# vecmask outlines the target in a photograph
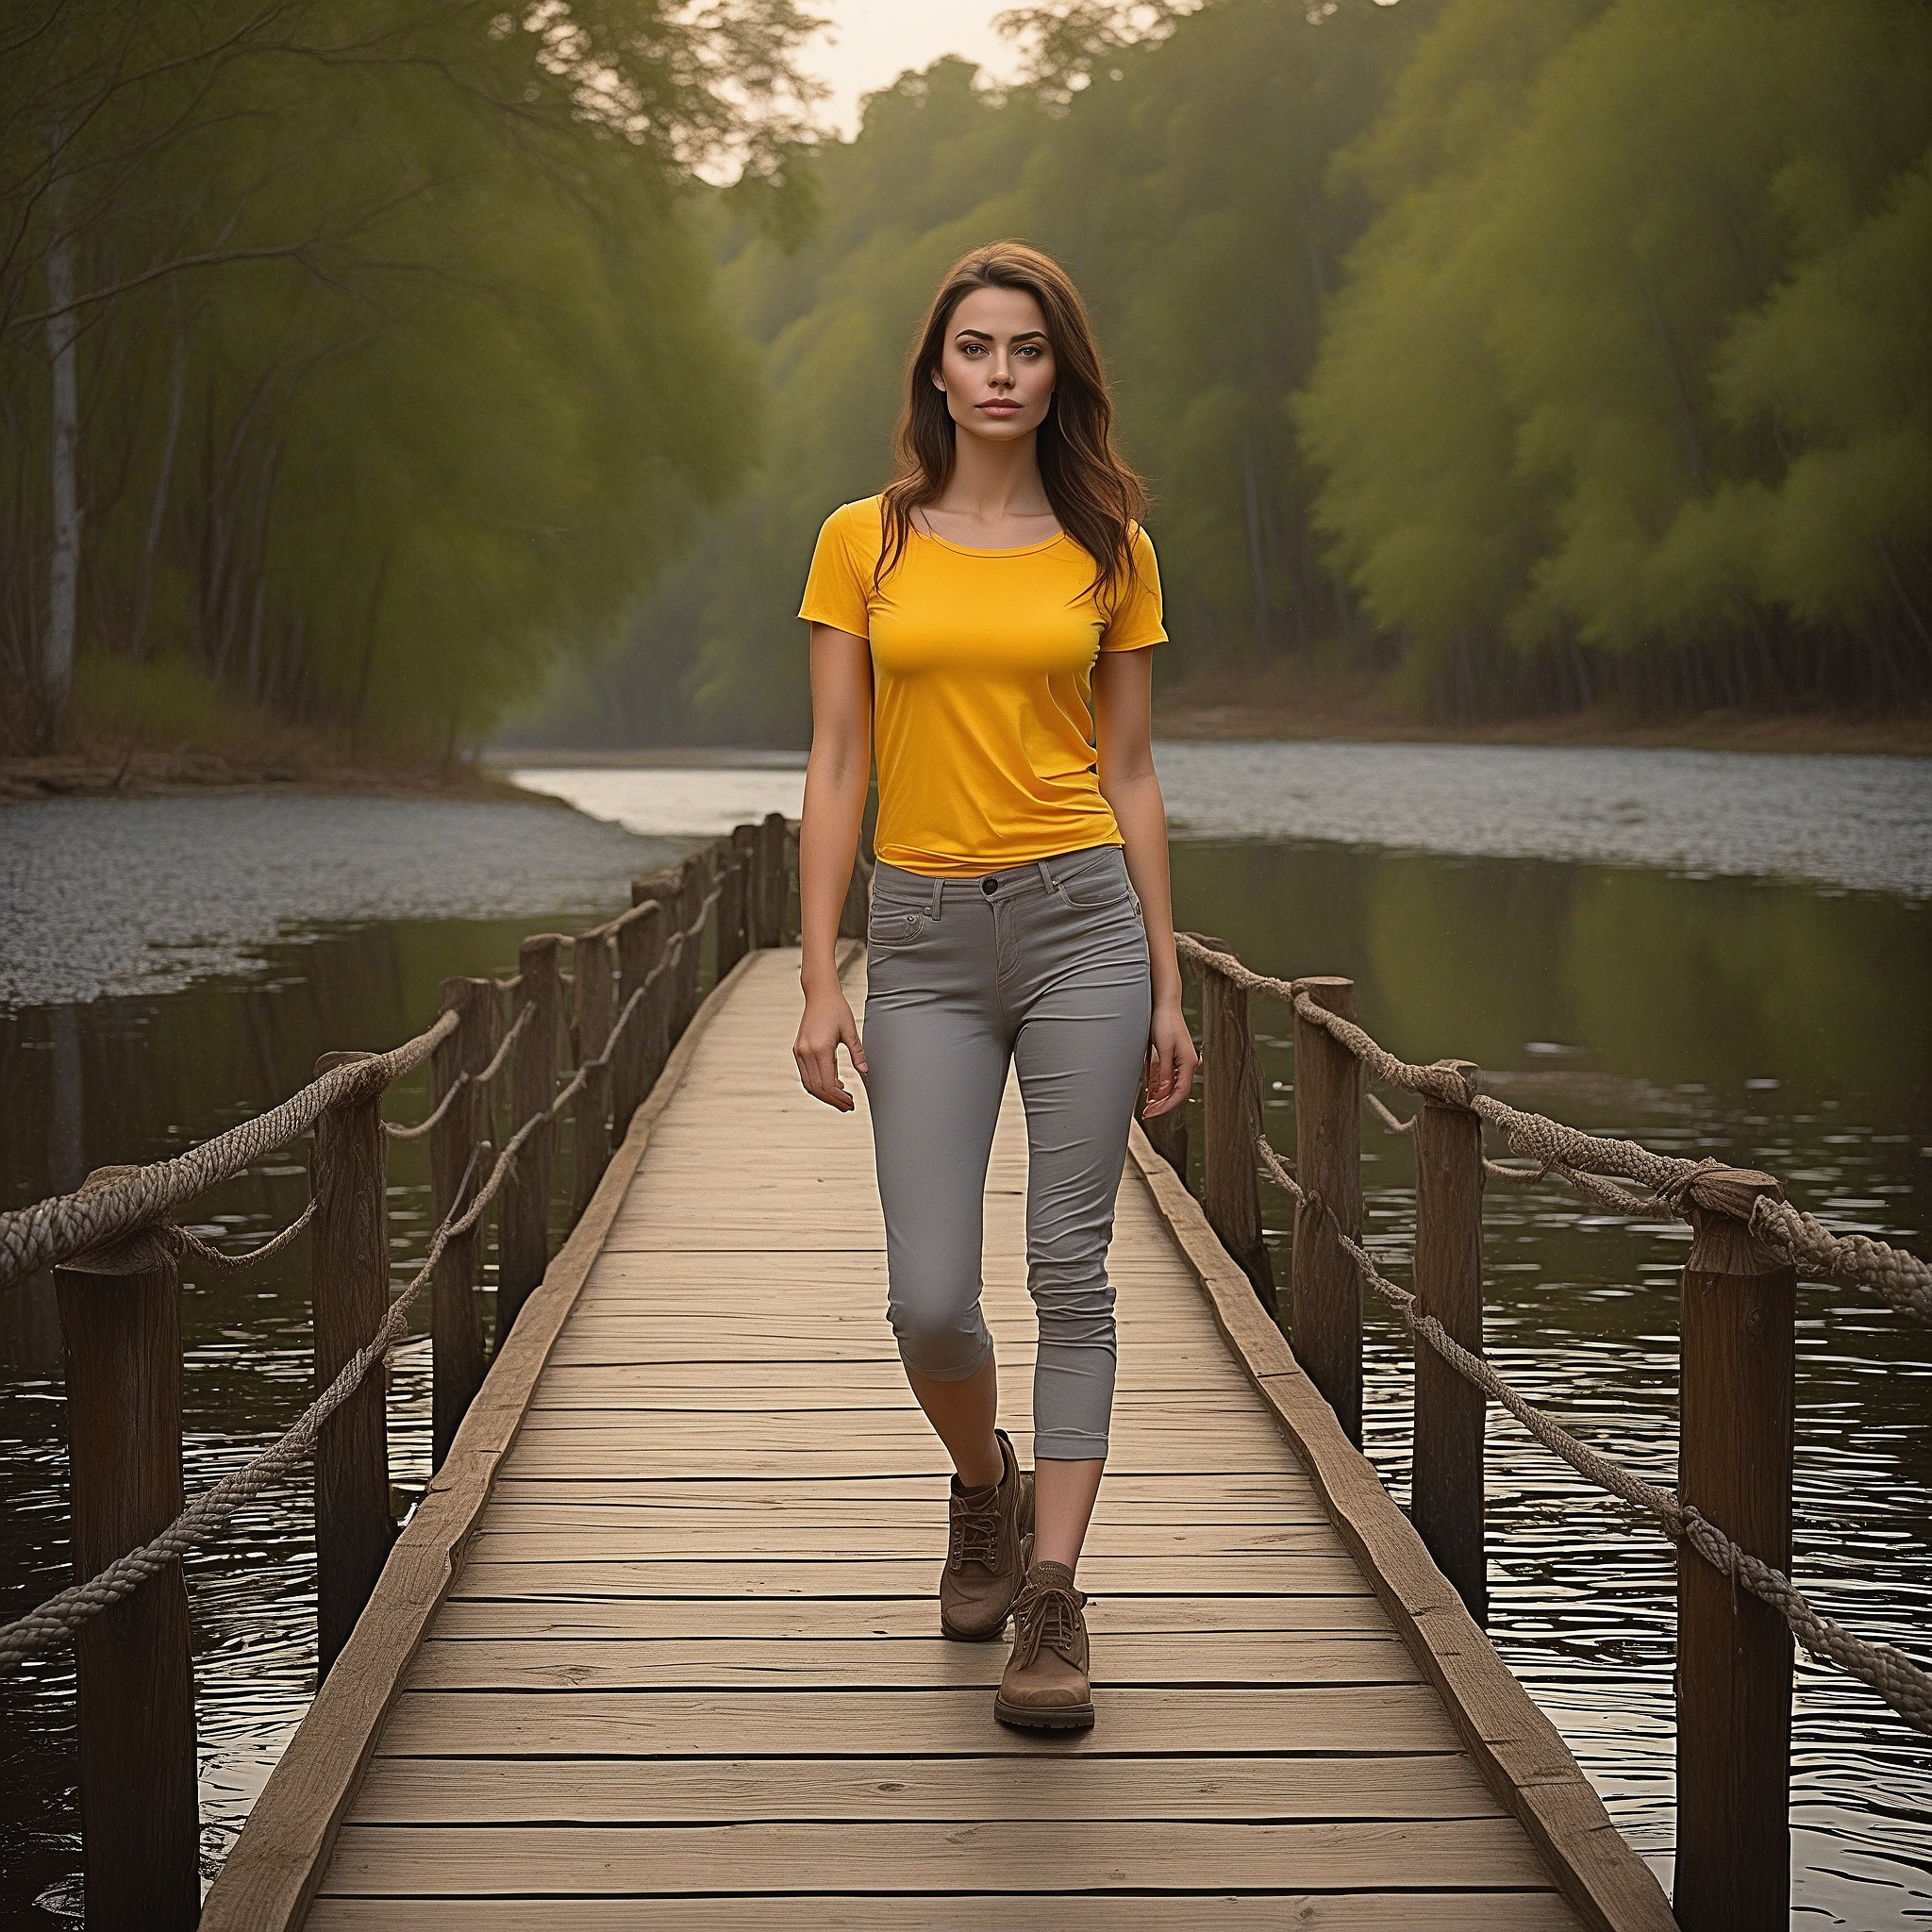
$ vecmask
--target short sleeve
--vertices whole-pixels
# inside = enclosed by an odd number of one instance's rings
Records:
[[[822,624],[861,638],[869,636],[869,571],[863,571],[852,538],[853,512],[864,506],[848,504],[826,519],[819,535],[798,616],[808,623]]]
[[[1136,526],[1130,551],[1131,568],[1099,642],[1101,651],[1125,651],[1142,649],[1166,641],[1158,564],[1152,541],[1142,527]]]

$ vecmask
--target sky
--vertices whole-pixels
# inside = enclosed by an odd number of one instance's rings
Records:
[[[1011,49],[993,30],[992,20],[1015,0],[816,0],[812,9],[832,21],[828,31],[809,43],[803,64],[833,91],[819,111],[826,124],[847,137],[857,131],[861,97],[889,84],[907,69],[924,68],[942,54],[957,53],[1002,75],[1008,71]]]

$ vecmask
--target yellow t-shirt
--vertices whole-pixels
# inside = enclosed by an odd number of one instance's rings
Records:
[[[1123,841],[1113,814],[1100,791],[1095,767],[1091,674],[1098,652],[1141,649],[1165,640],[1157,564],[1150,538],[1135,529],[1131,571],[1104,611],[1090,587],[1094,570],[1088,553],[1066,535],[1008,551],[970,549],[914,529],[897,565],[875,591],[873,578],[883,542],[882,500],[874,497],[845,505],[824,521],[809,573],[799,616],[870,640],[874,674],[874,745],[880,798],[875,844],[881,860],[925,876],[968,877],[1066,852]]]

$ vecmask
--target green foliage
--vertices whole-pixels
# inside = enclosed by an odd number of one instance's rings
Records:
[[[1807,680],[1874,699],[1924,693],[1932,681],[1924,615],[1932,554],[1932,325],[1924,151],[1932,133],[1932,18],[1902,0],[1453,0],[1370,138],[1345,161],[1384,204],[1357,254],[1299,413],[1306,450],[1325,476],[1318,515],[1377,623],[1409,640],[1419,675],[1433,675],[1474,641],[1504,639],[1524,657],[1581,646],[1612,658],[1713,658],[1728,672],[1722,696],[1789,698]]]
[[[1329,189],[1331,156],[1364,131],[1434,11],[1432,0],[1354,0],[1313,16],[1273,0],[1221,0],[1201,9],[1083,4],[1024,11],[1035,67],[1026,84],[994,94],[962,60],[945,59],[872,98],[858,139],[820,149],[805,177],[821,217],[809,242],[792,251],[725,220],[718,236],[723,299],[764,349],[771,407],[766,458],[749,488],[707,534],[694,558],[636,617],[623,656],[576,678],[537,734],[801,738],[806,728],[805,651],[793,613],[818,525],[833,507],[883,486],[907,347],[938,279],[958,252],[999,235],[1022,235],[1063,258],[1087,294],[1112,362],[1128,455],[1153,475],[1164,586],[1188,661],[1246,658],[1325,641],[1352,622],[1352,598],[1319,553],[1308,512],[1316,480],[1298,449],[1286,406],[1316,357],[1323,307],[1371,207],[1358,188]]]
[[[163,746],[185,741],[198,748],[223,748],[244,726],[218,684],[202,666],[176,653],[163,651],[140,661],[98,653],[83,658],[77,667],[72,701],[78,724],[88,733],[140,746]]]
[[[728,154],[746,161],[757,218],[782,225],[788,204],[774,144],[787,125],[747,107],[783,94],[788,54],[807,24],[790,0],[734,0],[691,25],[688,9],[649,0],[538,8],[517,17],[469,5],[379,8],[345,0],[156,10],[139,17],[101,2],[58,8],[40,66],[9,75],[5,162],[23,239],[0,281],[0,351],[8,437],[5,636],[25,676],[45,582],[46,375],[41,320],[52,251],[70,250],[81,296],[82,642],[98,658],[183,652],[224,686],[283,715],[443,744],[478,737],[561,656],[596,650],[755,455],[760,408],[756,355],[719,309],[689,171]],[[47,211],[51,180],[72,212],[64,225]]]

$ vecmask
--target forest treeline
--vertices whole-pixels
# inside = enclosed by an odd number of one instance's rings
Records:
[[[810,1],[543,0],[515,16],[461,0],[228,0],[140,12],[100,0],[35,0],[2,43],[0,668],[15,740],[49,726],[66,656],[83,688],[180,666],[274,714],[441,745],[473,741],[521,708],[526,734],[595,742],[802,736],[806,654],[792,613],[818,524],[833,506],[881,487],[908,339],[942,268],[974,242],[1018,234],[1059,254],[1089,294],[1116,377],[1126,449],[1152,482],[1176,678],[1308,661],[1362,666],[1447,719],[1611,703],[1638,710],[1925,706],[1932,681],[1932,12],[1923,0],[1072,0],[1019,10],[1024,77],[1002,89],[951,58],[873,97],[856,140],[807,142],[795,67]]]
[[[255,714],[446,745],[488,732],[506,705],[529,696],[557,651],[610,639],[639,593],[740,478],[755,450],[761,392],[756,350],[721,309],[691,204],[695,170],[745,166],[733,205],[784,220],[781,158],[801,126],[791,63],[812,20],[790,0],[538,0],[520,13],[465,0],[220,0],[137,8],[114,0],[23,0],[0,26],[0,742],[19,748],[58,737],[70,685],[162,711],[202,691],[225,692]]]
[[[993,93],[960,61],[943,61],[873,99],[857,140],[821,149],[808,170],[819,220],[802,248],[721,222],[722,301],[763,348],[770,412],[766,454],[753,479],[631,621],[626,641],[529,727],[541,738],[797,736],[807,705],[796,595],[821,517],[882,484],[905,346],[932,285],[958,250],[1000,234],[1026,236],[1068,261],[1094,308],[1120,395],[1125,445],[1149,478],[1174,648],[1160,662],[1170,679],[1313,657],[1381,669],[1409,702],[1452,720],[1608,702],[1632,711],[1924,705],[1932,685],[1932,10],[1914,0],[1211,0],[1133,47],[1107,46],[1095,30],[1121,9],[1079,8],[1027,85]]]

